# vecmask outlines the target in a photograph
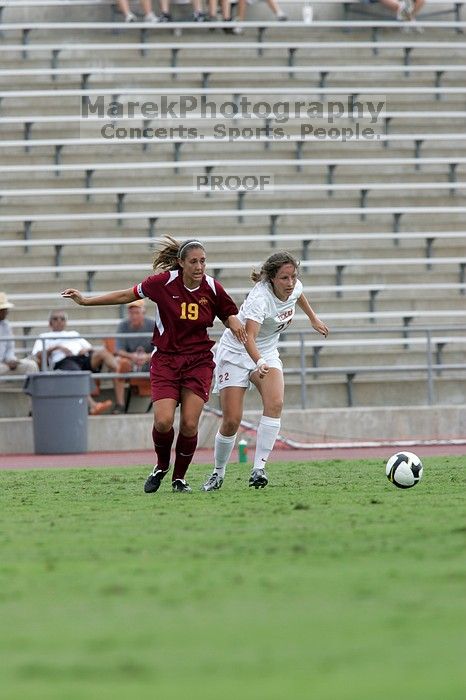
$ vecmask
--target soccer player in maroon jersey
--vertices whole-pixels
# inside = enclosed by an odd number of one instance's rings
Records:
[[[154,411],[154,423],[152,433],[157,463],[143,486],[146,493],[156,492],[170,467],[170,457],[174,436],[173,426],[176,407],[180,404],[180,427],[175,449],[175,459],[171,486],[176,493],[192,491],[184,478],[196,448],[199,419],[205,403],[208,399],[214,367],[212,349],[214,342],[208,337],[207,328],[212,327],[215,317],[219,318],[242,343],[247,339],[244,327],[236,317],[238,308],[219,282],[205,274],[206,264],[205,248],[200,241],[193,239],[180,244],[173,238],[166,236],[166,243],[154,257],[153,266],[155,273],[131,288],[85,298],[78,290],[70,288],[63,291],[61,296],[73,299],[77,304],[85,306],[123,304],[146,297],[156,303],[155,324],[152,342],[154,346],[150,369],[151,388]]]

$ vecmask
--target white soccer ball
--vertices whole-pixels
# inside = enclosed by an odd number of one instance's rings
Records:
[[[419,457],[413,453],[409,452],[398,452],[390,457],[386,464],[386,473],[387,477],[391,483],[400,488],[405,489],[413,487],[421,480],[423,472],[423,466]]]

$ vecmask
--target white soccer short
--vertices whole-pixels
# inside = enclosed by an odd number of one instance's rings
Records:
[[[253,386],[250,381],[250,376],[256,367],[253,361],[246,353],[236,352],[220,344],[216,350],[215,360],[216,364],[215,373],[215,381],[213,393],[217,393],[225,387],[242,387],[251,389]],[[273,353],[262,355],[269,367],[273,367],[282,371],[283,366],[276,349]]]

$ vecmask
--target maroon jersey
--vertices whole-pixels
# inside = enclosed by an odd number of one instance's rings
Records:
[[[181,270],[175,270],[152,275],[133,288],[135,295],[140,298],[146,297],[157,303],[157,308],[152,343],[159,351],[186,355],[210,350],[214,344],[207,334],[207,328],[212,327],[216,315],[222,321],[238,313],[237,307],[220,283],[208,275],[204,275],[199,287],[194,290],[187,289],[183,283]]]

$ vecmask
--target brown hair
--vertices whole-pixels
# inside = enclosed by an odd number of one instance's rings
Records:
[[[299,268],[299,263],[291,254],[286,251],[282,251],[273,254],[264,262],[259,272],[254,269],[251,274],[251,279],[254,283],[261,281],[267,281],[271,283],[281,266],[286,264],[290,264],[294,266],[297,271]]]
[[[160,249],[155,254],[153,260],[153,270],[172,270],[180,269],[178,258],[184,260],[191,249],[196,248],[201,248],[205,251],[204,245],[197,239],[190,239],[182,243],[168,235],[164,235],[165,242]]]

